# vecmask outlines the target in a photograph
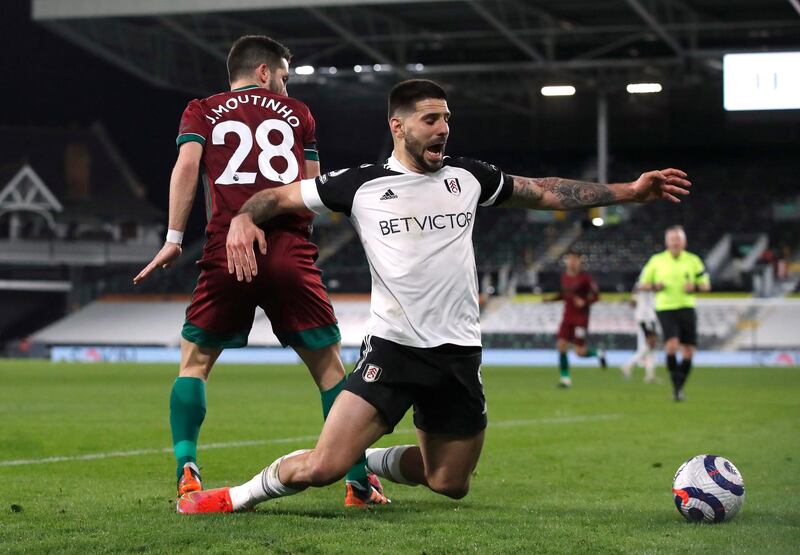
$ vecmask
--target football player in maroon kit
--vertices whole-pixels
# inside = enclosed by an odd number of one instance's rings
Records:
[[[225,247],[230,220],[254,193],[321,174],[315,135],[315,121],[307,105],[286,95],[291,54],[286,47],[266,36],[243,36],[232,45],[227,62],[231,90],[190,102],[183,113],[177,138],[178,156],[170,182],[169,225],[165,244],[152,261],[133,279],[138,284],[158,268],[166,268],[180,256],[183,233],[200,177],[204,185],[208,219],[204,249],[198,264],[201,270],[182,328],[180,370],[170,396],[170,421],[177,466],[178,496],[202,489],[197,461],[197,442],[206,411],[205,386],[213,365],[224,349],[246,346],[257,306],[265,312],[282,346],[291,346],[307,366],[321,393],[324,418],[344,384],[344,368],[339,355],[341,334],[315,260],[319,251],[310,240],[313,212],[307,211],[287,213],[260,227],[256,269],[244,282],[235,280]],[[387,503],[376,477],[367,477],[364,458],[353,466],[346,479],[345,506]]]
[[[604,350],[587,347],[586,342],[588,331],[590,309],[591,305],[599,300],[599,290],[592,277],[586,272],[582,270],[582,263],[580,253],[570,252],[564,256],[565,269],[560,278],[560,290],[558,294],[545,300],[549,302],[564,301],[564,310],[562,318],[557,334],[557,348],[559,355],[559,364],[560,374],[559,387],[566,388],[571,386],[568,357],[567,353],[570,343],[574,346],[575,353],[581,357],[598,357],[600,364],[605,369],[607,365]]]

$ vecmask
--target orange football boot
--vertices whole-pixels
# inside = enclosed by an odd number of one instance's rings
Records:
[[[365,508],[372,505],[386,505],[391,503],[391,500],[381,493],[377,488],[372,485],[372,480],[370,480],[370,486],[368,490],[364,490],[353,483],[346,483],[345,507],[352,507]]]
[[[183,467],[183,471],[182,475],[178,481],[177,488],[177,497],[180,497],[185,494],[188,493],[202,490],[202,485],[199,472],[194,465],[188,463]]]
[[[368,472],[367,477],[369,484],[381,494],[383,495],[384,493],[382,484],[378,476],[372,472]]]
[[[190,492],[180,497],[177,502],[177,512],[181,514],[225,513],[233,512],[233,507],[229,492],[230,488],[222,488]]]

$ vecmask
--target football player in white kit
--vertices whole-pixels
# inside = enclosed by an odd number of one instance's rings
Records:
[[[691,185],[684,172],[673,168],[643,173],[636,181],[611,185],[581,182],[556,177],[536,178],[509,175],[490,164],[467,158],[445,156],[450,114],[445,90],[430,80],[409,80],[396,85],[389,96],[388,120],[395,150],[385,164],[360,166],[254,193],[231,224],[226,245],[229,268],[239,282],[258,271],[254,247],[265,253],[269,245],[259,224],[288,211],[341,212],[348,216],[362,242],[372,272],[371,312],[361,357],[334,404],[314,449],[297,451],[281,457],[240,486],[190,492],[178,499],[178,512],[186,514],[242,511],[268,500],[295,494],[309,487],[320,487],[336,482],[370,445],[393,430],[412,406],[418,444],[372,449],[367,453],[367,467],[382,478],[408,485],[424,485],[435,492],[458,500],[466,495],[483,446],[487,415],[480,368],[482,358],[477,275],[472,239],[474,219],[478,205],[560,210],[661,199],[677,203]]]
[[[645,371],[644,382],[649,383],[659,383],[655,373],[655,352],[658,336],[655,309],[655,293],[647,287],[637,283],[634,289],[634,301],[635,305],[634,314],[637,330],[637,352],[620,368],[626,380],[632,376],[633,366],[638,365],[644,367]]]

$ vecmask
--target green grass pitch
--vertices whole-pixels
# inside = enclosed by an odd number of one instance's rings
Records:
[[[617,370],[575,369],[573,390],[556,389],[556,369],[483,368],[490,418],[485,448],[468,496],[457,503],[423,489],[387,484],[392,506],[369,511],[345,510],[342,486],[337,485],[261,505],[256,512],[230,515],[180,516],[174,511],[174,473],[168,429],[168,395],[177,368],[170,365],[53,364],[45,362],[0,362],[0,552],[313,553],[675,553],[684,551],[718,553],[798,553],[800,529],[800,369],[695,369],[687,388],[688,402],[672,403],[668,386],[623,381]],[[207,487],[236,484],[250,477],[281,454],[311,445],[321,426],[319,395],[302,367],[219,366],[208,388],[208,413],[201,437],[200,463]],[[742,512],[731,522],[713,526],[687,524],[676,511],[670,491],[673,474],[683,460],[700,453],[716,453],[732,459],[745,477],[747,496]],[[381,444],[414,442],[409,419]]]

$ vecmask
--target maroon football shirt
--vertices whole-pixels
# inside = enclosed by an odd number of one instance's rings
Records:
[[[573,325],[588,326],[590,306],[599,299],[599,294],[597,285],[589,274],[585,272],[580,272],[573,276],[565,272],[561,274],[560,285],[560,292],[559,297],[564,300],[564,311],[562,321]],[[585,305],[581,307],[576,306],[575,301],[576,297],[585,300]]]
[[[205,190],[208,221],[206,232],[208,243],[224,242],[231,219],[251,196],[261,190],[280,186],[305,178],[304,171],[305,159],[318,160],[315,133],[315,121],[307,106],[299,100],[275,94],[254,85],[231,91],[220,93],[201,100],[192,100],[185,109],[181,119],[177,145],[194,140],[204,146],[201,169],[201,177]],[[262,226],[266,229],[294,229],[308,234],[313,215],[310,211],[283,215]]]

